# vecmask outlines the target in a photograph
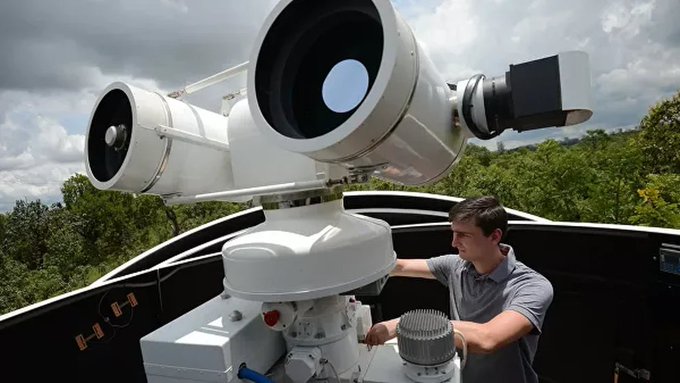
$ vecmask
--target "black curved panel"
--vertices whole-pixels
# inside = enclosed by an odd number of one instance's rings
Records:
[[[431,198],[422,193],[397,193],[383,192],[379,193],[371,192],[373,193],[362,195],[358,194],[344,195],[344,205],[346,209],[377,209],[381,208],[400,209],[425,210],[441,212],[447,214],[456,202],[440,198],[433,194]],[[508,212],[508,219],[518,221],[528,221],[527,218]]]

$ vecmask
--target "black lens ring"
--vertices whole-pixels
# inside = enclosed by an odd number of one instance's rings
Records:
[[[486,77],[482,74],[476,74],[470,78],[466,86],[463,97],[462,110],[464,120],[470,131],[478,138],[484,140],[488,140],[494,138],[500,134],[500,132],[493,132],[489,133],[481,131],[481,130],[474,121],[472,117],[472,99],[479,83]]]

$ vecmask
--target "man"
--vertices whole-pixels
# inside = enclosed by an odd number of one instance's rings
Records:
[[[467,342],[469,356],[465,367],[462,372],[463,382],[468,383],[519,382],[538,382],[538,377],[532,367],[544,318],[553,298],[552,285],[545,277],[515,259],[513,248],[501,242],[507,230],[507,213],[494,197],[481,197],[460,202],[451,209],[449,216],[453,233],[452,246],[458,249],[459,254],[451,254],[428,259],[398,259],[391,276],[415,277],[436,279],[448,287],[450,294],[452,326],[462,332]],[[377,323],[369,330],[365,342],[370,345],[377,345],[395,337],[398,319]],[[456,347],[463,348],[460,339],[455,337]]]

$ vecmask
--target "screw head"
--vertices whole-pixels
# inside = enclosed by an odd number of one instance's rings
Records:
[[[242,320],[243,316],[243,315],[240,311],[236,310],[234,310],[231,314],[230,312],[229,318],[232,322],[236,322]]]

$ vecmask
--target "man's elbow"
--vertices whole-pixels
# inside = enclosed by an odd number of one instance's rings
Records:
[[[491,354],[497,351],[502,347],[501,343],[492,336],[488,335],[481,338],[476,351],[480,354]]]
[[[482,334],[478,341],[477,348],[478,353],[485,354],[489,354],[494,353],[502,349],[518,339],[523,336],[530,331],[522,331],[522,333],[519,333],[514,336],[508,336],[504,335],[491,331],[485,329]]]
[[[403,263],[400,263],[398,259],[397,262],[393,268],[389,273],[389,276],[392,277],[397,276],[401,276],[403,273],[404,267]]]
[[[493,329],[486,326],[483,329],[477,345],[478,353],[485,354],[491,354],[496,352],[502,349],[507,346],[515,340],[515,338],[518,338],[522,335],[517,335],[517,337],[509,337],[506,335],[493,330]]]
[[[471,353],[480,354],[490,354],[496,351],[501,348],[500,342],[494,337],[492,333],[482,326],[478,331],[475,337],[471,340],[468,346]]]

